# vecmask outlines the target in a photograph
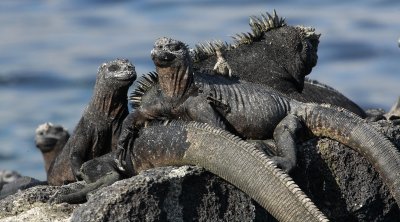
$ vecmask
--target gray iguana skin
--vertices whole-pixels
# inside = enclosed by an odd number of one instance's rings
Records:
[[[124,161],[128,163],[124,173],[133,176],[146,169],[164,166],[198,165],[228,181],[246,193],[261,205],[279,221],[329,221],[306,196],[289,176],[275,166],[272,160],[252,145],[225,131],[202,123],[192,122],[188,123],[182,122],[173,122],[167,125],[156,123],[141,129],[138,137],[128,151]],[[85,188],[74,193],[60,195],[56,198],[57,202],[67,202],[74,203],[83,201],[88,191],[107,185],[121,178],[115,163],[115,154],[111,153],[102,157],[96,158],[87,162],[82,165],[81,171],[88,184]]]
[[[60,185],[76,181],[80,167],[86,161],[110,152],[116,148],[123,121],[128,114],[127,95],[128,89],[136,78],[136,74],[134,66],[127,59],[118,59],[102,64],[99,68],[96,79],[93,96],[90,101],[74,131],[61,152],[50,166],[48,174],[48,181],[50,185]]]
[[[345,108],[362,117],[366,117],[365,112],[356,104],[337,91],[322,84],[318,84],[305,78],[316,64],[318,59],[317,52],[319,42],[318,38],[318,34],[313,33],[313,29],[302,27],[287,26],[285,22],[274,13],[274,16],[263,16],[266,23],[262,22],[262,18],[252,17],[250,24],[252,28],[253,32],[246,35],[237,35],[237,44],[233,46],[228,45],[224,55],[232,70],[233,75],[242,80],[256,83],[265,84],[293,99],[304,102],[326,103]],[[193,64],[195,71],[208,70],[212,69],[217,60],[216,52],[216,48],[223,45],[216,43],[203,46],[198,46],[194,51],[195,62]],[[311,37],[307,37],[307,32],[312,32]]]
[[[137,130],[145,125],[147,121],[155,119],[162,120],[171,119],[192,120],[205,123],[225,129],[244,139],[259,140],[274,138],[280,153],[274,159],[281,168],[289,170],[296,165],[296,146],[297,134],[302,130],[306,130],[317,136],[325,136],[336,140],[350,147],[360,153],[374,165],[399,205],[400,201],[400,154],[394,145],[383,135],[365,121],[354,114],[344,109],[311,103],[303,103],[286,97],[264,85],[237,81],[220,76],[197,73],[193,74],[188,50],[186,45],[179,41],[168,38],[160,38],[156,42],[151,54],[157,70],[159,83],[150,86],[143,92],[135,91],[133,98],[136,109],[125,119],[119,143],[120,159],[123,159],[124,151],[130,146],[129,141],[131,136],[136,137]]]

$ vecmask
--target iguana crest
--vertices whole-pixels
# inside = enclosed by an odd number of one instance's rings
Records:
[[[233,44],[221,41],[222,40],[207,41],[203,43],[196,44],[194,48],[191,53],[192,59],[195,62],[200,61],[216,54],[217,49],[221,48],[221,49],[229,51],[230,50],[238,47],[245,44],[250,44],[253,42],[261,40],[265,32],[282,27],[287,26],[286,22],[284,17],[279,17],[274,9],[273,15],[269,14],[270,13],[261,14],[261,16],[250,16],[249,24],[252,32],[244,32],[236,34],[232,36],[234,42]],[[305,39],[314,40],[319,40],[320,34],[315,33],[315,29],[311,27],[295,26],[300,30],[302,35]]]
[[[145,74],[138,80],[137,81],[137,85],[136,89],[132,92],[129,98],[129,100],[131,103],[132,108],[136,109],[137,108],[141,105],[142,97],[151,87],[158,83],[158,74],[155,72],[151,72],[147,74]]]

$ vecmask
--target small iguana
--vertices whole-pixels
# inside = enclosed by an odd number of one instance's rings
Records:
[[[84,162],[91,159],[105,154],[115,150],[123,121],[128,114],[127,95],[128,89],[136,78],[136,74],[134,66],[127,59],[118,59],[102,64],[99,68],[92,98],[75,129],[62,151],[57,157],[49,169],[48,176],[48,181],[50,185],[60,185],[75,181],[79,175],[74,174]],[[73,168],[78,169],[73,172]]]
[[[133,94],[132,99],[136,109],[128,115],[124,122],[119,143],[119,158],[121,164],[127,149],[132,145],[127,142],[131,137],[136,138],[138,130],[151,120],[163,120],[178,119],[188,121],[192,120],[209,124],[226,130],[244,139],[261,140],[273,138],[278,146],[279,154],[274,159],[279,166],[288,171],[296,165],[296,141],[298,137],[298,132],[306,130],[316,136],[325,136],[336,140],[352,148],[361,154],[374,165],[399,205],[400,201],[400,154],[391,142],[364,120],[345,109],[311,103],[303,103],[286,97],[278,92],[263,85],[234,80],[220,76],[198,73],[194,74],[188,47],[182,42],[165,37],[157,40],[151,53],[158,75],[158,83],[154,75],[149,76]]]
[[[284,18],[280,18],[274,10],[273,16],[267,13],[263,14],[259,17],[251,16],[250,21],[251,32],[238,34],[234,36],[235,44],[230,44],[218,41],[197,44],[192,53],[194,71],[211,70],[221,57],[216,51],[221,48],[225,49],[223,59],[228,63],[233,76],[242,80],[267,85],[293,99],[304,102],[326,103],[345,108],[362,117],[366,117],[365,112],[356,104],[337,91],[332,88],[308,79],[306,77],[317,63],[318,57],[317,53],[320,34],[315,33],[314,28],[299,26],[288,26]]]
[[[55,125],[51,123],[47,122],[46,123],[39,125],[35,131],[35,145],[41,152],[44,160],[46,173],[48,173],[50,166],[55,159],[61,152],[66,143],[70,136],[66,128],[60,125]]]

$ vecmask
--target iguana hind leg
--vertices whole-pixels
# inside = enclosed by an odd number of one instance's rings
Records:
[[[290,114],[284,118],[277,126],[274,131],[273,135],[277,148],[277,156],[271,157],[276,163],[279,167],[287,172],[293,169],[296,165],[297,158],[296,155],[297,151],[296,150],[296,144],[297,132],[303,127],[300,120],[295,116]]]

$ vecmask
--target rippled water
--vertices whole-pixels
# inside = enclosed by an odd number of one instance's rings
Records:
[[[129,58],[135,65],[138,73],[145,73],[153,69],[149,54],[155,39],[162,36],[169,36],[186,41],[192,48],[196,43],[208,40],[219,39],[231,42],[230,36],[240,32],[249,31],[248,16],[255,15],[275,9],[292,25],[302,24],[315,27],[318,32],[322,33],[319,51],[319,62],[310,77],[331,85],[365,108],[378,107],[388,109],[400,94],[399,86],[400,50],[397,46],[397,41],[400,36],[400,1],[396,0],[319,1],[315,0],[303,1],[245,1],[223,1],[209,0],[187,1],[182,0],[168,1],[157,0],[145,1],[120,1],[92,0],[88,1],[68,0],[55,1],[49,0],[36,1],[26,0],[1,0],[0,6],[0,169],[14,169],[25,175],[29,175],[44,180],[45,176],[41,155],[33,143],[34,131],[38,124],[49,121],[63,125],[72,130],[79,119],[90,97],[97,69],[101,63],[119,57]]]

